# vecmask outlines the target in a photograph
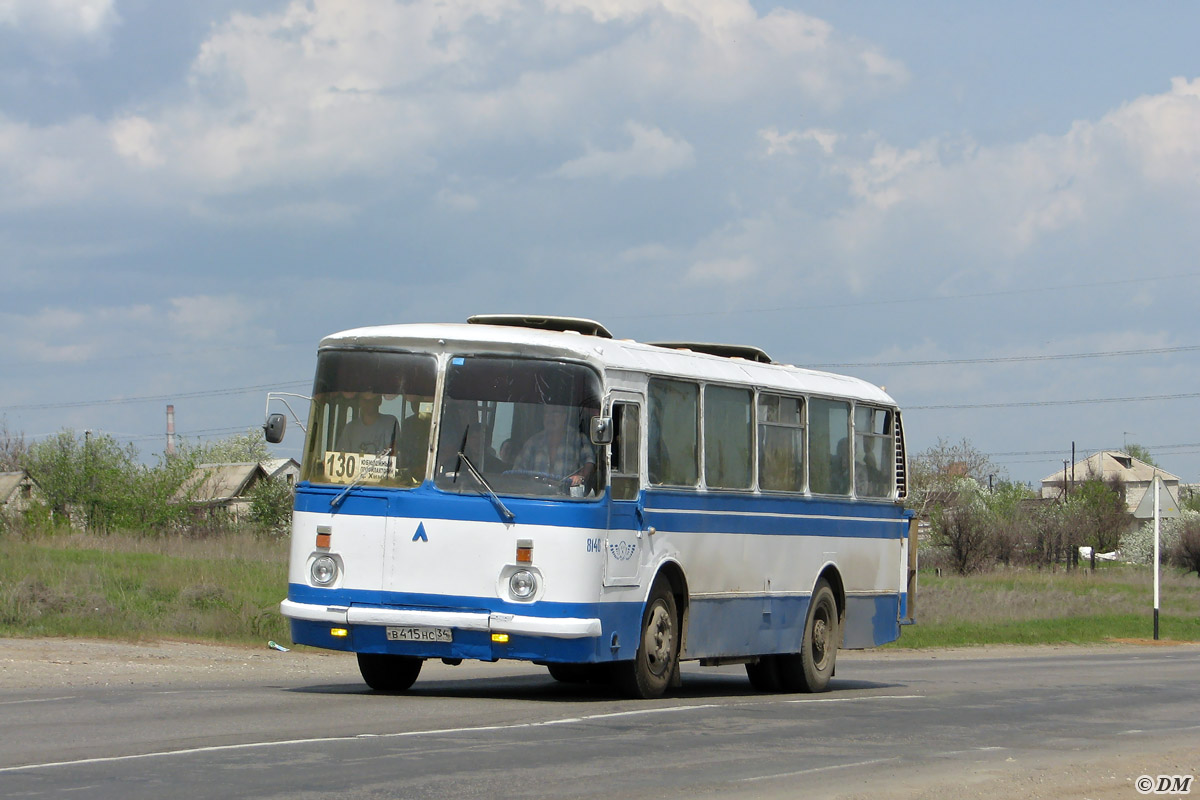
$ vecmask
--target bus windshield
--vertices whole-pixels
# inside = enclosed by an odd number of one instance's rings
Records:
[[[437,366],[434,356],[394,352],[360,351],[326,351],[319,354],[301,479],[317,483],[381,485],[410,488],[421,483],[426,471]]]
[[[581,365],[543,360],[472,356],[452,357],[447,370],[435,472],[435,484],[444,491],[477,493],[486,489],[501,494],[584,498],[597,495],[604,484],[597,447],[588,439],[590,420],[600,413],[600,383],[596,372]]]

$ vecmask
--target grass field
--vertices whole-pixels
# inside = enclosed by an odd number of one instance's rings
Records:
[[[134,535],[93,536],[73,534],[30,540],[3,538],[4,559],[0,559],[0,636],[55,636],[127,639],[183,639],[260,645],[271,639],[287,644],[289,631],[277,608],[286,591],[287,542],[235,534],[199,540],[175,537],[153,538]],[[1106,564],[1094,574],[1085,570],[1061,571],[1006,570],[965,577],[921,573],[916,609],[918,624],[905,628],[897,646],[919,648],[1012,643],[1094,643],[1114,639],[1149,639],[1152,635],[1152,573],[1148,568]],[[1167,569],[1163,577],[1160,623],[1164,640],[1200,641],[1200,579]]]
[[[916,609],[917,624],[904,628],[898,647],[928,647],[1002,643],[1039,644],[1064,643],[1093,643],[1116,639],[1151,639],[1153,634],[1153,569],[1121,564],[1104,564],[1094,573],[1084,569],[1068,571],[1004,570],[969,576],[943,576],[921,572]],[[1163,570],[1160,595],[1160,635],[1163,640],[1200,641],[1200,582],[1194,574],[1182,576],[1176,568]]]
[[[261,644],[270,639],[288,642],[288,627],[277,609],[286,592],[287,542],[258,539],[249,535],[232,535],[200,540],[115,535],[102,537],[75,534],[30,541],[4,540],[4,558],[0,560],[0,636],[54,636],[114,638],[131,640],[177,638],[233,643]]]

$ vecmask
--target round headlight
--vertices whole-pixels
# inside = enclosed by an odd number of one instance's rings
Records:
[[[509,589],[513,596],[519,599],[527,599],[533,596],[537,589],[537,583],[535,575],[531,572],[527,570],[518,570],[511,575],[509,581]]]
[[[334,582],[338,575],[338,566],[336,560],[326,554],[314,559],[310,568],[310,575],[313,583],[319,586],[326,586]]]

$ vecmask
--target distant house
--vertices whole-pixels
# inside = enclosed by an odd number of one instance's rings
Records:
[[[1066,487],[1091,479],[1111,480],[1118,479],[1124,485],[1126,505],[1131,513],[1137,508],[1146,492],[1151,487],[1154,476],[1158,475],[1174,496],[1179,497],[1180,478],[1120,451],[1109,450],[1095,453],[1078,462],[1071,468],[1059,471],[1041,480],[1041,496],[1047,499],[1058,498],[1062,496]]]
[[[236,521],[248,510],[251,502],[250,492],[261,480],[282,479],[293,486],[299,473],[299,464],[292,458],[255,462],[207,464],[198,465],[173,496],[173,502],[185,503],[204,511],[224,510],[230,513]]]
[[[281,478],[289,485],[293,485],[297,482],[300,472],[300,465],[295,459],[289,458],[284,459],[276,459],[260,462],[261,465],[267,473],[267,477],[272,479]]]
[[[33,478],[23,470],[11,472],[0,472],[0,512],[19,512],[27,510],[33,503],[40,500],[40,490]]]

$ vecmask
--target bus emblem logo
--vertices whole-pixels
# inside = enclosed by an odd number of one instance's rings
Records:
[[[417,528],[412,538],[413,542],[419,541],[428,542],[428,538],[422,523],[419,523]]]
[[[625,541],[608,544],[609,550],[613,558],[620,561],[625,561],[630,559],[636,550],[636,545]]]

